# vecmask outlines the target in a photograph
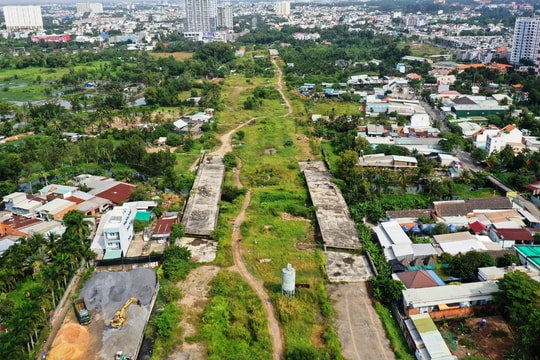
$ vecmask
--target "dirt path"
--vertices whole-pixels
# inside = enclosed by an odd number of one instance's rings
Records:
[[[251,124],[255,119],[256,121],[257,117],[255,117],[239,125],[233,129],[221,136],[221,141],[222,143],[219,149],[218,149],[210,154],[214,155],[218,155],[222,156],[226,154],[227,153],[232,151],[231,140],[232,136],[236,131],[245,126]]]
[[[233,225],[233,232],[232,236],[233,256],[235,268],[238,272],[250,286],[260,299],[267,314],[268,327],[272,341],[273,353],[273,359],[278,360],[282,358],[283,352],[283,339],[280,327],[276,317],[275,312],[270,299],[263,287],[260,281],[256,280],[247,269],[243,260],[241,252],[241,241],[240,228],[245,219],[246,210],[249,205],[251,198],[251,189],[246,194],[244,202],[240,212],[236,218]]]
[[[197,336],[197,325],[200,321],[199,316],[202,314],[209,299],[208,295],[211,287],[210,283],[220,270],[218,266],[203,265],[192,270],[186,279],[178,283],[177,286],[181,291],[183,296],[179,301],[179,305],[182,311],[182,319],[179,325],[183,330],[182,339],[182,343],[171,355],[167,357],[167,360],[204,360],[207,356],[206,348],[201,342],[188,342],[185,338]]]
[[[273,57],[272,62],[275,67],[278,74],[278,78],[277,89],[281,96],[285,104],[288,109],[287,113],[281,116],[282,117],[286,117],[292,114],[293,112],[293,108],[289,101],[285,96],[283,90],[283,74],[281,69],[278,65],[275,58],[274,59]]]

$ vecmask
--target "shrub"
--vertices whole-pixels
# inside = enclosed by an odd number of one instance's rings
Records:
[[[466,337],[459,339],[458,343],[463,346],[464,346],[468,349],[471,350],[475,349],[475,344],[474,340],[473,340],[469,338],[464,338]]]

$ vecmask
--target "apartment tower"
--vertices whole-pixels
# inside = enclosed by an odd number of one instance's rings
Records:
[[[184,32],[200,32],[204,33],[209,32],[215,32],[217,28],[217,0],[186,0],[185,4],[186,16],[184,23]]]
[[[538,56],[540,37],[540,18],[519,18],[516,20],[513,38],[512,50],[510,58],[510,63],[513,65],[520,65],[522,59],[526,59],[536,63],[538,62]]]
[[[41,6],[6,6],[3,8],[6,25],[7,30],[30,29],[43,29],[43,23],[41,11]]]
[[[220,4],[217,8],[218,22],[217,27],[220,29],[232,29],[233,27],[233,15],[232,6],[229,4]]]
[[[275,12],[276,16],[281,17],[286,17],[290,16],[291,11],[290,6],[290,2],[288,1],[277,1],[275,5]]]

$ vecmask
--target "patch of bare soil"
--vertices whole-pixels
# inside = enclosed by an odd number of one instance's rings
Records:
[[[88,350],[90,342],[90,336],[87,328],[77,323],[69,323],[64,325],[58,333],[54,341],[50,352],[47,357],[48,359],[57,360],[63,360],[67,359],[76,360],[81,360],[86,359],[86,354]]]
[[[269,148],[262,151],[263,156],[264,155],[275,154],[278,152],[277,149],[273,148]]]
[[[510,353],[513,347],[518,346],[507,323],[501,316],[490,316],[485,318],[474,317],[457,320],[449,320],[437,324],[451,351],[460,359],[470,355],[475,355],[492,360],[504,360],[506,355]],[[480,327],[479,325],[482,319],[486,319],[486,326]]]
[[[168,358],[168,360],[202,360],[207,358],[206,350],[203,344],[197,343],[187,342],[186,338],[195,336],[197,332],[196,324],[200,323],[200,317],[209,299],[208,295],[211,287],[210,283],[217,274],[220,268],[216,266],[206,265],[193,269],[185,280],[178,283],[177,286],[181,291],[183,295],[179,303],[182,313],[182,319],[179,325],[183,330],[182,343]]]
[[[294,216],[288,213],[284,212],[280,213],[280,218],[285,221],[301,221],[310,223],[312,221],[308,219],[307,218],[298,216]]]

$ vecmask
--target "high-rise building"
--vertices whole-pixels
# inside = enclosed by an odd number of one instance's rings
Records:
[[[526,59],[536,63],[538,55],[540,36],[540,18],[517,18],[514,31],[512,49],[510,59],[510,63],[513,65],[519,65],[522,59]]]
[[[232,29],[233,27],[233,15],[232,6],[229,4],[220,4],[217,8],[218,21],[217,26],[220,29]]]
[[[76,4],[77,12],[78,14],[91,13],[95,14],[102,13],[103,13],[103,7],[102,3],[78,3]]]
[[[186,12],[186,17],[184,20],[184,32],[215,32],[217,28],[217,0],[186,0],[185,6]]]
[[[26,29],[43,29],[43,23],[41,11],[41,6],[6,6],[3,8],[6,25],[7,30]]]
[[[275,5],[275,12],[276,16],[282,17],[286,17],[290,16],[291,11],[290,6],[290,2],[288,1],[277,1]]]

